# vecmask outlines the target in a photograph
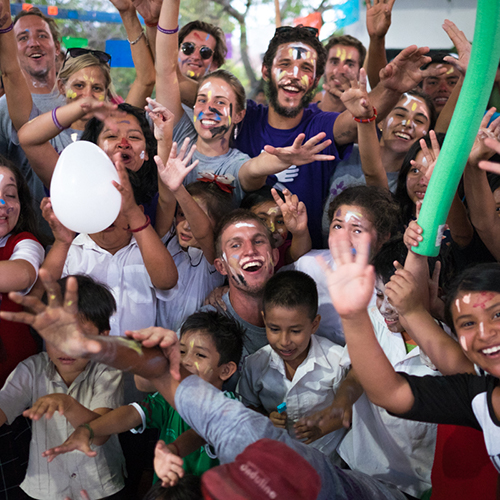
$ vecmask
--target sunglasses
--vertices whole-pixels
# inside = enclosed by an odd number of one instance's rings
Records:
[[[181,49],[184,55],[188,56],[194,53],[196,48],[195,44],[191,42],[185,42],[181,44]],[[206,46],[202,46],[200,49],[199,54],[200,52],[200,57],[204,60],[208,60],[213,55],[213,51],[210,47]]]
[[[111,55],[105,52],[91,49],[79,48],[74,47],[67,50],[65,59],[63,65],[61,69],[62,70],[69,58],[76,58],[88,54],[90,54],[98,59],[101,63],[109,65],[111,60]]]
[[[278,34],[282,33],[286,33],[298,30],[305,30],[311,34],[316,37],[318,37],[319,31],[319,30],[313,27],[307,26],[299,25],[297,26],[284,26],[276,28],[275,32],[275,36]]]

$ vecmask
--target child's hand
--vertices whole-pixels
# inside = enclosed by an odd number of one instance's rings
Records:
[[[62,416],[72,403],[72,398],[66,394],[54,393],[39,398],[32,407],[23,412],[23,416],[31,419],[37,421],[44,415],[47,420],[51,419],[55,412],[58,411]]]
[[[163,106],[156,101],[148,97],[146,99],[149,105],[145,107],[145,109],[154,124],[154,134],[157,141],[171,142],[172,138],[175,118],[172,112],[168,110],[165,106]]]
[[[491,162],[487,161],[480,161],[479,168],[500,175],[500,163]],[[500,154],[500,142],[492,139],[488,138],[484,141],[486,146],[490,148],[497,153]]]
[[[445,306],[443,300],[439,296],[439,279],[441,268],[441,261],[436,261],[433,273],[431,278],[429,278],[429,300],[430,312],[433,317],[439,319],[444,320],[445,316]]]
[[[158,477],[162,482],[162,486],[165,487],[173,486],[177,484],[178,480],[184,476],[183,459],[173,452],[174,447],[170,447],[163,442],[165,441],[159,440],[156,445],[155,450],[154,465],[154,469]]]
[[[422,240],[423,242],[422,232],[422,228],[418,225],[417,221],[411,221],[408,226],[408,227],[405,231],[403,241],[406,246],[410,251],[413,247],[417,247]],[[422,202],[416,202],[421,203]]]
[[[314,425],[312,426],[307,425],[307,423],[299,421],[294,424],[295,435],[298,440],[304,441],[305,444],[309,444],[323,436],[323,434],[319,426]]]
[[[176,192],[181,186],[183,181],[186,177],[198,164],[200,160],[196,160],[189,165],[189,164],[196,149],[196,145],[193,145],[188,153],[186,154],[187,149],[189,145],[190,139],[187,137],[184,141],[178,155],[177,152],[177,143],[173,143],[167,164],[165,166],[160,157],[156,156],[154,158],[158,168],[158,173],[162,181],[172,192]]]
[[[484,140],[488,138],[500,144],[500,116],[496,119],[488,126],[489,121],[497,109],[492,106],[484,116],[470,154],[468,160],[468,166],[477,167],[480,161],[487,160],[494,155],[495,151],[488,147]]]
[[[52,207],[50,198],[46,197],[41,200],[40,208],[42,211],[42,215],[49,224],[54,236],[55,240],[63,243],[70,244],[73,240],[75,236],[74,232],[67,228],[59,221],[55,215]]]
[[[317,259],[326,276],[330,295],[333,305],[340,316],[346,318],[356,318],[360,312],[366,312],[373,294],[375,278],[373,267],[368,265],[370,254],[370,236],[367,232],[359,235],[356,254],[354,256],[348,235],[346,231],[338,231],[335,239],[331,240],[331,252],[337,267],[335,271],[331,269],[321,257]]]
[[[292,194],[287,188],[283,192],[285,198],[285,202],[281,199],[274,188],[271,191],[271,192],[275,201],[282,212],[284,223],[288,230],[293,234],[305,231],[307,230],[307,212],[305,204],[303,202],[299,202],[298,196]]]
[[[218,310],[222,310],[223,312],[227,312],[227,307],[225,303],[222,298],[229,290],[229,286],[225,285],[226,286],[221,286],[216,288],[207,296],[205,300],[204,305],[210,305]]]
[[[43,457],[47,458],[49,463],[53,461],[58,455],[70,452],[76,450],[80,451],[91,457],[95,457],[98,453],[90,449],[90,431],[86,428],[81,426],[76,428],[74,432],[69,436],[65,442],[61,445],[45,451],[42,454]]]
[[[120,192],[122,199],[120,213],[124,215],[129,220],[130,216],[134,215],[140,210],[135,200],[133,190],[129,178],[127,170],[125,167],[121,158],[121,152],[118,151],[113,157],[113,161],[119,177],[120,183],[112,181],[116,189]]]
[[[278,411],[274,411],[269,414],[269,417],[274,426],[278,428],[282,428],[285,429],[286,427],[287,418],[287,414],[288,413],[284,412],[280,414]]]
[[[436,137],[436,133],[432,130],[428,133],[431,141],[431,149],[430,151],[424,139],[420,139],[420,144],[422,152],[424,156],[422,163],[419,163],[414,160],[410,161],[411,165],[416,168],[423,172],[428,181],[430,180],[433,171],[437,161],[440,151],[440,147]]]
[[[278,148],[268,145],[264,146],[264,150],[268,153],[279,158],[284,163],[291,165],[305,165],[317,161],[333,161],[336,157],[332,155],[319,154],[333,142],[329,139],[323,141],[327,133],[321,132],[307,141],[303,144],[306,135],[302,133],[298,135],[291,146]]]
[[[149,328],[133,331],[126,331],[125,335],[134,339],[140,342],[147,348],[158,346],[162,349],[164,356],[170,361],[170,373],[173,378],[180,381],[180,360],[181,358],[179,346],[179,340],[176,333],[171,330],[159,327],[149,327]]]
[[[396,261],[393,263],[397,270],[385,287],[385,292],[389,301],[394,307],[396,309],[400,316],[404,316],[419,309],[425,309],[418,298],[420,297],[417,284],[413,275],[398,262]]]

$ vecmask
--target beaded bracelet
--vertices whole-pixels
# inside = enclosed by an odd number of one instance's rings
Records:
[[[372,117],[364,119],[355,117],[353,116],[354,121],[355,121],[359,123],[369,123],[376,120],[377,116],[377,112],[375,107],[373,107],[373,113],[374,113]]]
[[[136,44],[140,41],[142,37],[145,37],[145,35],[144,31],[141,31],[141,33],[135,40],[131,41],[128,39],[129,42],[131,46],[135,45]]]
[[[178,32],[179,30],[179,25],[174,29],[171,30],[162,28],[158,23],[157,28],[157,30],[162,33],[165,34],[174,34]]]
[[[59,109],[59,107],[57,107],[52,110],[52,119],[55,126],[61,131],[68,129],[70,127],[65,127],[61,125],[57,118],[56,113],[57,109]]]
[[[131,233],[137,233],[143,230],[148,227],[151,223],[150,217],[147,214],[146,217],[146,223],[142,226],[138,228],[134,229],[132,229],[128,228],[127,231]]]
[[[94,438],[94,432],[91,426],[87,423],[79,425],[79,427],[82,427],[88,430],[90,434],[89,439],[89,444],[92,444],[92,442]]]
[[[10,24],[7,28],[1,29],[0,30],[0,34],[4,34],[9,32],[13,30],[14,25],[12,22],[11,25]]]

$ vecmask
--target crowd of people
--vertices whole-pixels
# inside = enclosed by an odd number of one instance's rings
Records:
[[[412,251],[424,241],[419,212],[457,104],[469,62],[471,43],[451,20],[442,25],[457,53],[451,54],[410,45],[388,63],[384,44],[395,0],[366,0],[369,49],[351,35],[333,36],[322,44],[314,27],[278,26],[262,59],[263,97],[247,100],[242,83],[223,67],[227,51],[223,30],[200,19],[178,28],[180,0],[110,0],[122,16],[137,74],[125,100],[114,92],[109,53],[76,47],[63,52],[57,24],[35,7],[12,18],[8,0],[0,0],[0,67],[5,92],[0,107],[0,499],[345,499],[495,499],[500,461],[500,217],[500,117],[494,107],[486,110],[448,215],[437,258]],[[60,223],[52,207],[49,188],[60,153],[74,141],[89,141],[104,151],[117,169],[121,209],[114,223],[96,234],[77,234]],[[500,65],[493,85],[500,86]]]

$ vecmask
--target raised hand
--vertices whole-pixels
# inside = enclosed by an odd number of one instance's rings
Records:
[[[368,33],[370,37],[384,38],[391,24],[391,16],[392,10],[395,0],[373,0],[373,4],[370,0],[366,0],[366,24]]]
[[[354,318],[361,312],[366,311],[373,294],[375,278],[373,266],[368,265],[370,253],[370,235],[366,233],[359,234],[359,243],[355,256],[346,231],[338,231],[335,239],[330,239],[330,249],[336,265],[335,271],[328,266],[322,258],[318,258],[318,262],[322,267],[326,275],[328,288],[333,305],[340,316],[347,319]]]
[[[287,164],[300,165],[311,163],[315,161],[333,161],[336,157],[331,155],[320,154],[321,151],[330,145],[332,141],[329,139],[322,141],[326,137],[326,133],[322,132],[303,143],[306,135],[302,133],[298,135],[291,146],[278,148],[268,145],[264,146],[264,150],[268,153],[278,157],[282,161]]]
[[[87,97],[78,101],[82,110],[84,111],[86,116],[92,116],[96,118],[101,121],[105,122],[109,117],[126,113],[118,109],[118,105],[112,103],[95,99],[92,97]]]
[[[436,133],[432,130],[428,133],[431,141],[431,149],[428,148],[427,144],[424,139],[420,139],[420,144],[422,152],[424,156],[424,160],[420,163],[414,160],[410,162],[413,167],[418,168],[422,172],[423,172],[428,181],[430,180],[440,152],[440,147],[436,137]]]
[[[284,202],[273,187],[271,192],[274,199],[281,211],[285,225],[292,234],[298,232],[303,231],[307,229],[307,211],[304,203],[299,201],[298,196],[293,194],[287,189],[283,190],[283,195],[286,197]]]
[[[175,118],[173,113],[167,108],[156,101],[148,97],[146,100],[148,104],[145,109],[154,124],[154,134],[157,141],[163,141],[161,140],[171,141],[172,137]]]
[[[116,9],[120,12],[124,12],[130,10],[134,7],[131,0],[110,0],[110,1]]]
[[[42,211],[42,215],[44,219],[48,222],[51,229],[53,233],[55,240],[60,241],[67,244],[71,244],[75,236],[74,232],[67,228],[59,221],[55,215],[52,207],[50,198],[44,197],[41,202],[40,208]]]
[[[177,143],[174,142],[172,146],[168,161],[164,165],[159,155],[154,158],[158,168],[158,173],[163,183],[173,192],[177,191],[186,177],[198,164],[199,160],[190,163],[192,159],[193,155],[196,150],[196,145],[193,145],[187,153],[190,140],[188,136],[184,141],[180,151],[177,154]]]
[[[155,448],[154,467],[156,473],[158,477],[162,482],[162,486],[165,487],[173,486],[177,484],[180,478],[184,476],[183,459],[172,452],[172,451],[164,441],[159,440]]]
[[[490,162],[485,160],[479,162],[479,168],[489,171],[496,174],[500,175],[500,163]],[[490,138],[486,138],[484,142],[485,145],[500,155],[500,142],[497,141]]]
[[[58,455],[77,450],[82,452],[90,457],[94,457],[98,454],[90,448],[90,433],[88,429],[82,426],[76,428],[74,432],[70,435],[62,445],[43,451],[42,456],[48,459],[48,462],[52,462]]]
[[[149,24],[153,24],[158,23],[162,2],[162,0],[132,0],[132,3],[136,9],[139,14],[144,18],[145,22]]]
[[[58,393],[54,393],[41,397],[34,403],[32,407],[23,412],[23,416],[31,419],[37,421],[45,415],[46,420],[51,419],[56,411],[63,415],[71,404],[72,398],[66,394]]]
[[[411,272],[404,268],[399,262],[395,261],[394,264],[396,268],[396,271],[386,285],[385,289],[388,300],[391,303],[401,316],[403,316],[418,309],[425,309],[422,303],[417,299],[419,296],[418,285]]]
[[[39,276],[47,292],[48,305],[43,304],[40,300],[34,297],[26,296],[11,292],[8,298],[19,304],[34,311],[33,313],[27,312],[0,312],[0,317],[6,320],[24,323],[31,326],[48,342],[67,355],[73,357],[87,357],[92,353],[101,353],[101,345],[97,341],[85,336],[80,327],[78,319],[78,287],[76,278],[72,277],[68,278],[64,300],[62,300],[60,287],[45,269],[40,269]]]
[[[359,83],[354,75],[346,75],[351,87],[343,92],[339,89],[332,90],[333,93],[339,97],[349,112],[356,118],[367,119],[373,117],[373,106],[370,104],[366,87],[367,79],[365,70],[361,67],[359,77]]]
[[[487,160],[494,154],[494,150],[486,145],[485,140],[488,138],[500,144],[500,117],[496,118],[489,126],[488,124],[496,110],[497,109],[492,106],[484,116],[481,122],[480,127],[468,159],[468,164],[471,166],[477,166],[481,160]]]
[[[446,19],[442,26],[457,50],[458,55],[458,59],[452,56],[447,56],[443,58],[447,63],[451,64],[463,74],[465,74],[469,63],[471,50],[471,44],[468,40],[463,32],[450,20]]]

